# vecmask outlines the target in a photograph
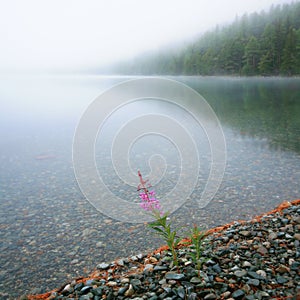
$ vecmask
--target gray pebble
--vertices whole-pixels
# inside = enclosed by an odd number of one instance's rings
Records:
[[[177,280],[183,280],[185,278],[184,274],[182,274],[171,272],[167,272],[169,273],[166,273],[165,277],[166,279]]]
[[[110,265],[106,263],[101,263],[97,265],[97,268],[100,269],[104,270],[109,268]]]
[[[238,277],[244,277],[247,273],[247,271],[243,270],[238,270],[234,272],[234,275]]]

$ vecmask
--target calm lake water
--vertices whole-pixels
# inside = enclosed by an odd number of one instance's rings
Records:
[[[63,283],[68,278],[83,275],[101,262],[157,247],[161,242],[150,235],[143,224],[128,224],[113,220],[97,211],[83,196],[76,182],[72,160],[72,144],[76,127],[85,110],[101,92],[129,78],[124,77],[77,76],[33,76],[1,78],[0,93],[1,104],[0,119],[0,236],[0,291],[16,297],[27,292],[43,292]],[[271,209],[283,201],[300,198],[300,78],[266,78],[180,77],[171,77],[194,89],[203,96],[212,108],[220,121],[225,138],[227,151],[226,167],[223,180],[212,201],[203,209],[198,208],[197,200],[202,192],[209,173],[209,141],[203,142],[203,133],[179,112],[173,109],[173,118],[190,124],[190,131],[195,135],[200,157],[200,167],[199,179],[192,194],[173,215],[175,224],[182,225],[198,224],[209,227],[220,225],[238,219],[247,219]],[[136,189],[123,183],[115,173],[110,160],[110,148],[105,146],[125,120],[133,117],[133,110],[137,116],[150,112],[163,114],[170,109],[154,99],[116,113],[116,119],[107,120],[107,128],[103,132],[104,138],[96,141],[96,159],[106,185],[124,198],[138,200]],[[150,136],[148,141],[139,140],[133,147],[130,157],[132,170],[142,169],[145,174],[149,173],[148,158],[155,154],[163,155],[167,166],[165,176],[156,186],[157,193],[163,195],[176,183],[180,166],[179,157],[175,147],[171,148],[168,140],[160,136]]]

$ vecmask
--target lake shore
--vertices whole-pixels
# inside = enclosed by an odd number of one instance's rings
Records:
[[[95,76],[59,76],[31,78],[21,76],[16,79],[9,78],[1,88],[6,100],[2,110],[2,132],[0,196],[0,291],[16,299],[25,294],[41,294],[54,289],[62,283],[81,276],[87,277],[100,261],[111,261],[118,257],[126,257],[139,253],[147,253],[163,244],[146,225],[120,222],[97,210],[89,203],[78,187],[72,162],[72,140],[77,123],[90,101],[107,89],[125,80],[125,78],[110,78]],[[199,92],[210,104],[220,120],[226,140],[227,150],[226,169],[222,183],[213,200],[204,208],[200,208],[198,201],[209,175],[211,156],[207,141],[201,133],[196,140],[199,149],[200,167],[199,180],[192,194],[172,216],[176,228],[191,228],[194,223],[205,230],[241,219],[250,220],[255,216],[270,210],[280,204],[283,199],[289,201],[299,198],[300,151],[299,136],[299,85],[296,79],[239,79],[187,77],[181,77],[177,79]],[[136,188],[120,182],[109,160],[102,162],[108,168],[102,173],[111,191],[129,201],[137,201]],[[174,166],[181,161],[172,159],[177,149],[167,146],[169,163],[166,175],[155,189],[161,199],[175,186],[168,181],[171,177],[175,183],[177,174]],[[148,145],[134,150],[141,156],[138,161],[133,154],[131,162],[134,169],[148,169],[148,154],[155,153],[162,155],[162,150],[151,152]],[[185,119],[185,111],[176,112],[153,104],[153,112],[159,114],[165,113],[177,121]],[[15,107],[20,107],[25,96],[29,100],[27,109],[15,111]],[[97,158],[101,153],[101,135],[97,149]],[[191,132],[200,132],[198,126],[191,126]],[[118,115],[113,114],[110,121],[119,120]],[[128,115],[123,113],[124,125],[128,120]],[[119,131],[115,128],[111,133],[112,138]],[[144,109],[137,111],[136,116],[143,114]],[[110,199],[103,197],[103,203],[109,203]]]
[[[111,262],[103,262],[97,265],[95,271],[85,278],[81,277],[64,283],[58,288],[44,294],[23,296],[20,298],[29,300],[48,299],[179,299],[290,299],[298,299],[300,291],[300,275],[299,271],[300,243],[300,199],[289,202],[284,202],[273,210],[269,212],[258,216],[249,221],[236,221],[207,231],[206,250],[202,253],[207,260],[201,269],[200,276],[189,256],[189,247],[183,246],[178,249],[179,261],[179,267],[173,266],[167,247],[162,247],[150,253],[133,255],[127,258],[119,258]],[[4,299],[10,299],[8,295]]]

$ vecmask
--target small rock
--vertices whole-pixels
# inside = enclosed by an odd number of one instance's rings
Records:
[[[261,297],[270,297],[270,296],[267,292],[263,291],[260,292]]]
[[[222,270],[220,266],[218,265],[220,264],[216,264],[212,266],[212,268],[217,274],[218,272],[218,274],[222,272]]]
[[[295,235],[294,233],[294,239],[300,241],[300,233],[296,233]]]
[[[186,275],[172,272],[167,272],[169,273],[166,273],[165,277],[166,279],[177,280],[182,280],[186,277],[184,276]]]
[[[117,286],[117,282],[113,281],[108,281],[107,284],[107,286],[113,287]]]
[[[128,288],[126,285],[125,287],[123,287],[119,288],[118,293],[118,295],[124,295]]]
[[[185,297],[185,289],[183,287],[179,287],[177,290],[177,295],[182,299],[186,298]]]
[[[290,268],[288,268],[288,267],[284,265],[280,265],[279,267],[275,269],[276,271],[277,272],[283,274],[281,273],[285,273],[290,272]]]
[[[268,240],[273,240],[277,238],[277,234],[275,232],[271,232],[268,237]]]
[[[149,259],[150,263],[156,263],[158,260],[154,257],[151,256]]]
[[[165,266],[158,266],[156,265],[153,269],[153,271],[165,271],[169,269]]]
[[[231,270],[234,271],[240,270],[240,269],[236,264],[234,267],[233,266]]]
[[[100,241],[96,243],[96,247],[99,248],[103,248],[107,245],[106,244]]]
[[[97,265],[97,268],[100,269],[104,270],[109,268],[109,264],[105,263],[101,263]]]
[[[92,286],[85,286],[81,289],[80,293],[81,291],[81,294],[86,294],[91,290],[93,289]]]
[[[243,268],[247,267],[251,267],[253,265],[249,262],[247,261],[244,261],[242,265],[242,267],[245,267]]]
[[[245,276],[247,273],[247,271],[245,270],[238,270],[234,272],[234,274],[235,276],[240,278]]]
[[[263,270],[259,270],[255,272],[257,273],[257,274],[265,278],[267,277],[266,272]]]
[[[245,292],[243,290],[239,289],[237,290],[232,293],[232,297],[235,299],[242,299],[245,294]]]
[[[268,254],[268,249],[265,247],[261,245],[257,248],[257,252],[261,254],[261,255],[265,255]]]
[[[64,288],[63,291],[71,292],[69,291],[73,289],[71,286],[71,284],[67,284]]]
[[[263,277],[257,273],[252,271],[248,271],[248,274],[251,278],[260,280],[264,280],[264,277]]]
[[[134,279],[136,278],[133,279],[129,282],[134,286],[139,286],[143,283],[138,279]]]
[[[86,281],[85,284],[91,286],[97,282],[93,279],[90,279]]]
[[[231,292],[229,291],[225,291],[227,292],[224,292],[221,296],[226,299],[227,298],[231,295]]]
[[[190,300],[196,300],[197,298],[197,294],[193,292],[193,293],[190,294],[187,299]]]
[[[288,263],[290,266],[296,261],[292,258],[290,258],[288,262]]]
[[[93,229],[87,228],[88,229],[84,229],[82,233],[82,236],[85,237],[86,237],[96,231],[97,230]]]
[[[135,256],[131,256],[130,259],[133,261],[137,261],[140,259],[138,257],[134,255]]]
[[[122,284],[125,284],[130,282],[129,278],[122,278],[121,281]]]
[[[84,283],[81,282],[81,283],[76,284],[74,288],[76,291],[80,291],[84,286]]]
[[[158,282],[161,286],[162,285],[166,284],[166,279],[164,278]]]
[[[298,271],[300,268],[300,262],[293,261],[295,262],[292,262],[291,266],[291,270],[296,271]]]
[[[216,263],[216,262],[210,259],[208,259],[205,263],[205,265],[209,266],[217,264]]]
[[[146,264],[143,271],[145,272],[148,271],[152,271],[154,267],[152,264]]]
[[[249,279],[247,282],[247,284],[251,285],[256,286],[256,287],[260,285],[260,281],[257,279]]]
[[[51,300],[56,299],[58,295],[58,293],[56,292],[52,292],[48,299]],[[24,296],[27,298],[23,298],[26,300],[28,299],[27,296]],[[19,300],[22,300],[22,296],[21,299]],[[7,297],[9,297],[8,294]],[[0,295],[1,297],[1,293]]]
[[[211,293],[207,294],[204,298],[204,300],[212,300],[217,299],[217,296],[215,294]]]
[[[201,283],[201,279],[198,277],[194,277],[192,278],[191,278],[190,282],[196,284]]]
[[[210,280],[208,276],[205,272],[201,271],[200,272],[200,278],[206,282],[209,282]]]
[[[79,263],[79,260],[77,259],[75,259],[71,261],[71,264],[75,264]]]
[[[168,284],[167,286],[162,287],[165,292],[169,295],[172,291],[171,286],[170,288]]]
[[[105,299],[108,300],[114,300],[115,299],[114,292],[112,291],[110,291],[106,297]],[[87,299],[87,300],[91,300],[89,299],[91,298]]]
[[[169,284],[172,286],[173,286],[177,285],[177,281],[175,280],[169,280],[168,283]]]
[[[140,260],[145,256],[141,253],[137,255],[137,258]]]
[[[290,224],[286,226],[287,230],[287,232],[292,233],[294,232],[293,226],[294,225]]]
[[[288,282],[288,278],[287,280],[286,278],[281,276],[277,276],[276,279],[279,284],[282,284]]]
[[[240,231],[239,234],[245,237],[247,237],[251,236],[251,232],[249,231],[243,230],[245,231]]]
[[[242,290],[247,294],[249,294],[249,293],[251,290],[251,288],[249,284],[247,282],[244,286],[243,284]]]
[[[122,259],[117,260],[116,262],[118,266],[122,266],[123,268],[124,264],[124,260]]]
[[[80,296],[79,300],[89,300],[92,298],[88,295],[90,294],[86,295],[84,295]],[[75,298],[70,298],[73,299]],[[92,296],[93,298],[93,295]]]
[[[227,243],[229,241],[229,237],[225,236],[223,237],[222,238],[225,243]]]
[[[97,287],[99,288],[94,288],[92,291],[92,293],[96,296],[102,296],[103,292],[103,287]]]
[[[134,294],[134,290],[132,285],[130,284],[128,289],[125,293],[124,295],[127,297],[129,297],[133,295]]]

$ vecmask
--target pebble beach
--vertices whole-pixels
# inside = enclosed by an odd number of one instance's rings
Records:
[[[204,241],[205,249],[202,254],[205,260],[199,272],[191,258],[191,248],[184,243],[177,249],[179,260],[179,267],[173,264],[171,253],[167,247],[163,246],[149,252],[139,253],[125,257],[120,257],[110,261],[101,261],[95,267],[94,271],[85,277],[74,278],[70,280],[66,279],[60,286],[46,293],[34,295],[23,295],[20,299],[36,300],[41,299],[142,299],[212,299],[248,299],[299,299],[300,295],[300,199],[289,202],[285,202],[269,212],[259,215],[249,221],[235,221],[229,224],[217,227],[206,231],[206,237]],[[2,294],[0,299],[10,299],[8,295]]]

